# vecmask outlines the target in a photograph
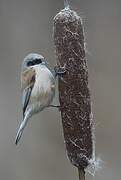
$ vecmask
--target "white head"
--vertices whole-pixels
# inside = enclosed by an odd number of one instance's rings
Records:
[[[46,60],[42,55],[34,53],[30,53],[32,54],[29,54],[25,57],[23,62],[22,65],[22,70],[24,70],[29,67],[37,65],[45,65],[46,66],[48,64]]]

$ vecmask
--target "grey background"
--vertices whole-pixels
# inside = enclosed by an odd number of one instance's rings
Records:
[[[33,52],[42,53],[46,58],[47,57],[52,67],[55,63],[54,47],[52,37],[52,28],[53,18],[59,10],[63,8],[63,0],[20,0],[0,0],[0,179],[3,180],[60,180],[71,180],[78,179],[77,174],[77,170],[71,165],[66,156],[62,132],[61,120],[59,112],[55,109],[48,109],[33,117],[27,127],[21,142],[17,148],[14,144],[14,141],[17,129],[22,116],[21,106],[20,73],[20,69],[22,60],[28,53]],[[97,155],[104,161],[102,164],[102,170],[96,173],[95,178],[88,174],[86,179],[96,179],[100,180],[104,179],[109,180],[121,180],[121,104],[121,38],[121,1],[115,0],[83,0],[71,0],[71,6],[83,17],[88,51],[87,55],[90,77],[90,84],[92,95],[94,117],[96,121],[96,149]],[[54,103],[58,103],[57,98]]]

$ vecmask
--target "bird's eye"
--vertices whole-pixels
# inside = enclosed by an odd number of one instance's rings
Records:
[[[27,66],[32,66],[33,65],[32,61],[28,61],[30,62],[27,62]]]
[[[42,63],[42,60],[40,59],[36,59],[32,61],[29,61],[27,64],[27,66],[32,66]]]

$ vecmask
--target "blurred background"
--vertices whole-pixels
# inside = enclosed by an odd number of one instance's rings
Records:
[[[78,179],[77,170],[70,163],[66,156],[62,130],[61,119],[60,114],[57,109],[48,109],[37,115],[32,118],[25,131],[20,144],[16,147],[14,142],[17,129],[22,116],[20,81],[20,74],[21,62],[26,55],[31,52],[36,52],[40,53],[46,57],[53,68],[56,61],[55,58],[53,41],[52,36],[52,30],[53,18],[59,10],[63,8],[63,0],[23,0],[19,1],[15,0],[0,0],[0,175],[0,179],[7,180],[63,180],[74,180]],[[102,170],[98,171],[94,177],[87,175],[88,180],[94,179],[97,180],[107,179],[105,180],[117,180],[121,179],[121,94],[121,1],[117,0],[84,0],[70,0],[71,7],[78,12],[78,14],[82,16],[85,28],[85,32],[88,52],[87,55],[90,78],[89,77],[92,96],[94,118],[96,122],[96,155],[102,159]],[[58,102],[57,97],[55,101],[56,105]]]

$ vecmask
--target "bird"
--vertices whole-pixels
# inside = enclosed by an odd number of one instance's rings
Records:
[[[26,56],[23,61],[21,71],[21,81],[22,99],[23,117],[15,139],[15,144],[17,145],[20,140],[24,130],[30,118],[35,114],[42,111],[43,110],[47,107],[52,106],[54,107],[54,105],[51,105],[51,101],[52,102],[55,95],[55,81],[57,74],[61,74],[61,72],[56,73],[58,72],[53,73],[48,67],[48,63],[46,59],[41,55],[36,53],[31,53]]]

